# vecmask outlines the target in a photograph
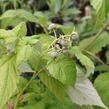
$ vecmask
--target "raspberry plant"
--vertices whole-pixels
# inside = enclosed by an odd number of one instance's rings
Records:
[[[108,28],[109,24],[107,15],[109,11],[108,6],[108,0],[98,0],[84,1],[92,6],[95,11],[93,12],[96,17],[96,21],[94,26],[90,23],[93,23],[93,19],[90,12],[83,18],[77,19],[75,18],[80,15],[81,6],[80,9],[71,8],[73,4],[72,0],[52,0],[44,1],[44,6],[49,6],[49,11],[44,12],[40,11],[36,11],[34,5],[36,1],[26,2],[25,0],[23,5],[23,1],[10,1],[10,3],[15,9],[6,10],[9,8],[9,4],[6,5],[7,1],[1,3],[7,6],[1,10],[2,15],[0,17],[0,27],[3,29],[0,29],[0,109],[64,109],[108,109],[109,107],[108,97],[109,97],[108,87],[109,81],[109,49],[109,37]],[[34,10],[34,14],[24,9],[32,10],[25,5],[26,4],[31,7],[33,4],[32,11]],[[104,46],[105,52],[105,60],[101,57],[103,48]],[[76,28],[71,22],[73,17],[76,25]],[[77,2],[78,1],[74,1],[74,3],[78,8]],[[81,29],[86,26],[88,25],[91,27],[87,28]],[[72,26],[68,27],[67,23]],[[74,15],[72,17],[72,10]],[[75,12],[76,10],[77,16],[76,16]],[[40,5],[39,10],[40,10],[41,6]],[[39,3],[39,5],[43,2]],[[90,11],[90,9],[87,10]]]

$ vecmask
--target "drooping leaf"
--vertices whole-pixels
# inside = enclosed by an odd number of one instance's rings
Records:
[[[94,73],[94,65],[90,58],[89,58],[81,52],[81,50],[77,47],[73,47],[71,50],[72,54],[73,52],[77,58],[81,63],[81,64],[85,66],[87,70],[87,74]]]
[[[0,108],[2,108],[5,103],[6,105],[6,103],[9,99],[14,93],[17,88],[18,79],[17,78],[18,71],[17,70],[15,60],[15,56],[9,57],[5,57],[7,56],[1,58],[3,59],[0,59],[0,78],[1,76],[0,81]]]
[[[109,95],[108,91],[109,93],[109,72],[105,73],[104,73],[98,76],[94,83],[94,85],[99,94],[103,101],[105,105],[109,108],[109,102],[108,101]]]
[[[95,88],[93,86],[89,79],[85,78],[84,73],[79,70],[81,69],[78,69],[77,72],[78,72],[77,75],[77,80],[76,84],[74,88],[72,87],[68,87],[68,93],[69,97],[73,100],[71,101],[77,104],[82,106],[83,105],[87,105],[85,106],[90,105],[95,105],[100,106],[107,109],[107,108],[103,103]]]
[[[69,85],[73,85],[74,86],[76,79],[76,68],[74,63],[73,60],[72,60],[68,57],[64,55],[60,55],[57,59],[53,60],[53,62],[52,63],[48,65],[47,69],[49,70],[50,75],[64,84]]]

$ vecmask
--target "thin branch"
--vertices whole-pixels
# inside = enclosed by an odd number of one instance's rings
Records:
[[[85,50],[83,50],[83,51],[92,56],[101,64],[105,64],[101,59],[94,54],[89,51]]]
[[[8,103],[8,108],[6,109],[14,109],[15,105],[14,103]],[[20,98],[18,100],[18,102],[22,101],[26,95],[24,95],[20,96]]]

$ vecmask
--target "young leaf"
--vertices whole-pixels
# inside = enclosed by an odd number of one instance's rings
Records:
[[[1,76],[0,81],[0,108],[2,108],[6,103],[9,99],[14,93],[17,88],[17,81],[18,83],[17,76],[18,72],[16,66],[15,60],[15,56],[9,57],[5,57],[7,56],[1,58],[3,59],[0,59],[0,78]]]
[[[95,80],[94,85],[102,99],[105,105],[109,108],[109,102],[108,101],[109,95],[108,91],[109,93],[109,72],[105,73],[104,73],[99,76],[97,76],[99,77]]]
[[[89,58],[81,52],[79,48],[78,47],[74,47],[71,49],[72,53],[74,53],[78,60],[80,60],[81,63],[85,66],[87,70],[87,74],[94,73],[94,67],[95,69],[93,62],[89,59],[91,58]]]
[[[69,97],[73,100],[71,101],[77,104],[82,106],[83,105],[96,105],[107,109],[107,108],[103,103],[100,97],[95,89],[89,79],[85,78],[84,73],[83,75],[83,71],[82,73],[78,68],[77,73],[77,80],[76,84],[74,88],[72,87],[68,87],[68,90],[67,90]]]
[[[74,86],[76,79],[76,68],[74,63],[73,60],[68,57],[64,55],[60,55],[57,59],[53,60],[53,61],[50,65],[49,64],[47,68],[49,71],[50,75],[61,82],[66,85],[73,85]]]

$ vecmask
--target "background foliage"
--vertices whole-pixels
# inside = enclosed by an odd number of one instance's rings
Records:
[[[65,109],[109,109],[109,100],[108,102],[109,94],[109,30],[109,15],[108,17],[109,9],[109,0],[0,0],[0,109]]]

